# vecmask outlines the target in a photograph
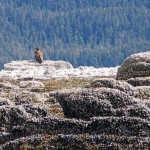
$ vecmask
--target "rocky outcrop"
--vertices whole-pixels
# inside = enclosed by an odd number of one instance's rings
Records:
[[[145,98],[149,99],[148,93],[140,92],[145,88],[135,87],[124,81],[120,81],[110,78],[99,79],[95,80],[89,85],[84,88],[66,89],[67,90],[54,91],[46,94],[44,90],[45,87],[43,83],[38,81],[20,81],[10,82],[9,80],[5,82],[1,81],[0,110],[0,145],[2,149],[24,149],[28,148],[37,149],[43,149],[47,148],[54,149],[66,149],[70,148],[75,149],[108,149],[106,148],[115,149],[119,148],[121,149],[128,148],[128,144],[132,148],[142,148],[147,149],[150,141],[149,136],[150,132],[150,128],[149,124],[150,120],[150,110],[148,106],[149,103],[143,103],[141,99],[145,96]],[[137,139],[140,143],[138,146],[136,143]],[[64,119],[62,114],[66,117]]]
[[[9,82],[5,81],[7,82],[0,82],[0,88],[7,89],[19,89],[19,87],[15,85],[13,85]]]
[[[3,78],[2,80],[1,78],[0,97],[0,148],[1,150],[3,144],[8,142],[12,140],[16,140],[17,138],[21,138],[28,135],[38,134],[34,128],[30,131],[30,122],[34,122],[37,126],[39,124],[40,120],[41,120],[45,117],[50,116],[63,116],[62,108],[61,107],[53,98],[48,96],[48,95],[49,94],[44,92],[44,84],[42,82],[32,81],[33,82],[25,81],[16,81],[12,80],[10,83],[10,80],[4,82]],[[18,149],[15,147],[11,149]],[[38,90],[42,88],[43,90]]]
[[[11,141],[7,143],[3,146],[3,150],[7,150],[12,149],[10,150],[23,149],[28,149],[43,150],[47,149],[54,150],[59,149],[70,150],[68,149],[75,150],[91,150],[110,149],[115,149],[120,150],[124,149],[131,150],[139,149],[143,150],[143,149],[147,150],[149,149],[149,145],[148,141],[144,138],[142,137],[138,137],[138,138],[133,136],[129,137],[129,138],[125,136],[107,135],[90,135],[86,134],[82,135],[81,134],[77,135],[72,135],[74,134],[68,135],[59,134],[54,136],[48,135],[44,135],[38,134],[40,135],[26,137],[26,138],[17,139],[16,141]]]
[[[42,80],[38,81],[34,78],[32,80],[28,79],[18,80],[13,81],[0,79],[0,149],[5,150],[19,150],[30,149],[41,150],[50,149],[54,150],[58,149],[87,150],[112,149],[129,149],[127,150],[142,149],[146,150],[150,149],[150,95],[149,77],[140,78],[133,78],[126,81],[121,81],[110,78],[99,78],[84,87],[54,91],[48,92],[48,87],[52,85],[52,83],[45,84]],[[58,66],[56,66],[55,71]],[[67,84],[67,79],[65,83]]]
[[[21,81],[19,85],[21,87],[19,88],[30,89],[28,90],[39,92],[44,90],[44,84],[38,81]]]
[[[49,79],[56,78],[54,79],[62,78],[60,79],[65,78],[66,79],[73,77],[89,77],[96,76],[103,77],[107,77],[112,76],[110,77],[115,77],[117,72],[118,67],[102,68],[97,68],[85,66],[81,66],[77,68],[73,68],[73,66],[68,62],[64,61],[60,61],[44,60],[43,63],[39,64],[36,62],[32,60],[26,60],[22,61],[13,61],[4,65],[4,69],[0,71],[0,77],[10,78],[10,77],[14,79],[27,79],[25,80],[38,79],[42,80],[45,79]]]
[[[4,70],[8,71],[10,70],[12,71],[18,69],[19,71],[19,69],[23,70],[30,69],[35,69],[33,68],[37,67],[41,68],[40,67],[44,68],[51,69],[51,67],[57,69],[55,70],[62,69],[69,69],[73,68],[71,64],[68,62],[62,61],[58,61],[46,60],[41,64],[40,65],[36,62],[32,60],[30,61],[14,61],[10,63],[5,64],[4,66]]]
[[[118,81],[112,78],[101,78],[99,79],[98,79],[92,82],[89,86],[89,87],[96,88],[104,87],[106,88],[117,89],[126,93],[132,96],[134,95],[134,87],[130,84],[126,83],[128,82]]]
[[[127,83],[128,82],[117,81],[114,79],[102,78],[104,79],[99,79],[94,81],[89,85],[85,88],[81,88],[68,90],[62,90],[55,93],[54,92],[50,93],[50,96],[54,96],[58,102],[59,102],[63,109],[65,117],[70,118],[74,118],[78,120],[81,119],[85,120],[86,124],[84,127],[84,134],[87,135],[88,132],[88,138],[93,140],[94,145],[88,141],[88,145],[81,146],[87,149],[93,149],[91,148],[98,149],[102,148],[119,149],[149,149],[149,145],[150,139],[149,137],[150,133],[150,110],[148,104],[142,101],[144,96],[149,100],[148,94],[141,93],[139,87],[135,87]],[[67,135],[62,135],[66,146],[73,146],[69,144],[79,140],[82,144],[87,142],[85,137],[80,141],[79,137]],[[79,145],[74,144],[75,148],[79,148]],[[140,144],[136,144],[135,140],[138,140]],[[62,140],[59,144],[62,146]],[[118,139],[118,141],[114,141],[114,139]],[[122,143],[120,143],[120,139],[122,139]],[[101,139],[98,140],[98,137],[101,137]],[[67,143],[68,139],[71,142]],[[115,144],[110,144],[113,142]]]
[[[131,78],[141,77],[145,77],[150,76],[150,51],[148,51],[146,52],[134,54],[125,59],[125,60],[122,65],[122,66],[118,68],[117,77],[117,79],[124,80]]]
[[[129,95],[139,99],[142,103],[144,103],[149,106],[150,106],[150,89],[149,82],[147,82],[147,79],[149,79],[149,77],[143,77],[145,78],[139,77],[141,78],[132,78],[128,80],[126,81],[128,82],[123,81],[119,81],[112,78],[104,78],[98,79],[92,82],[90,85],[86,86],[87,87],[95,88],[106,87],[104,88],[118,89],[120,91],[124,92]]]
[[[19,85],[21,89],[22,88],[44,88],[44,84],[42,82],[36,81],[21,81]]]
[[[80,149],[90,150],[97,149],[135,149],[148,149],[150,140],[149,138],[150,132],[150,128],[149,124],[150,120],[150,109],[145,105],[138,101],[126,91],[128,90],[133,92],[127,83],[116,81],[113,79],[108,80],[106,79],[100,80],[101,79],[92,82],[87,88],[70,89],[51,92],[48,97],[47,93],[39,92],[32,92],[27,90],[26,88],[18,98],[12,97],[11,99],[5,98],[1,98],[0,113],[0,146],[3,150],[14,149],[41,149]],[[50,107],[56,105],[57,101],[61,104],[65,117],[58,117],[50,112]],[[22,102],[23,99],[28,99],[26,95],[39,95],[39,97],[30,98],[27,103]],[[40,94],[45,94],[45,98],[40,96]],[[139,144],[136,144],[138,140]],[[108,84],[101,84],[106,83]]]
[[[150,74],[149,77],[143,77],[131,78],[127,80],[128,83],[134,86],[150,86]]]
[[[45,60],[42,64],[38,64],[38,63],[32,60],[28,61],[29,60],[26,60],[22,61],[13,61],[4,65],[4,69],[1,71],[0,72],[0,76],[5,77],[10,77],[20,79],[24,79],[41,78],[39,79],[47,78],[51,78],[53,76],[55,77],[57,73],[58,70],[62,70],[73,69],[73,66],[68,62],[63,61],[59,61]]]
[[[133,88],[135,89],[134,96],[134,97],[139,98],[137,99],[143,103],[145,103],[150,109],[150,86],[140,86]]]
[[[130,112],[135,112],[136,118],[136,116],[140,116],[141,118],[150,117],[150,114],[149,109],[146,108],[146,106],[141,105],[132,97],[125,93],[118,90],[103,88],[97,88],[95,89],[82,89],[62,91],[58,93],[57,92],[56,98],[59,102],[63,109],[64,113],[65,116],[69,118],[84,119],[89,119],[92,117],[103,116],[130,116],[134,115]]]
[[[24,148],[41,149],[47,148],[58,149],[66,149],[70,148],[75,149],[83,149],[90,150],[102,148],[109,149],[107,148],[118,149],[132,149],[136,148],[137,149],[141,148],[148,149],[150,140],[149,137],[150,132],[149,128],[149,124],[148,120],[142,119],[137,118],[139,117],[100,117],[92,118],[87,121],[72,119],[62,119],[47,117],[49,118],[44,118],[39,120],[35,120],[25,121],[25,123],[20,126],[18,125],[14,127],[9,129],[9,134],[3,132],[1,135],[5,138],[5,142],[1,141],[3,143],[3,149],[17,149]],[[13,140],[15,136],[18,139]],[[136,144],[138,140],[139,144]]]

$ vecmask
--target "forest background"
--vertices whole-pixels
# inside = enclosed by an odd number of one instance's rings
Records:
[[[34,51],[37,45],[43,50],[44,55],[44,59],[59,60],[64,60],[70,62],[75,67],[81,66],[107,67],[120,65],[126,57],[134,53],[150,50],[150,0],[1,0],[0,3],[0,68],[2,68],[5,63],[15,60],[29,60],[34,59]]]

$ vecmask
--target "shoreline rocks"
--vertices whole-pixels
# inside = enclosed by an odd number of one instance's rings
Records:
[[[60,61],[44,60],[42,64],[38,64],[38,63],[32,60],[26,60],[22,61],[13,61],[4,65],[4,69],[0,71],[0,77],[7,78],[19,79],[32,80],[36,79],[43,80],[56,78],[54,79],[60,79],[64,78],[65,79],[69,79],[74,77],[81,78],[85,78],[93,76],[105,77],[109,77],[110,76],[115,77],[117,72],[118,66],[116,67],[111,67],[109,68],[105,67],[99,68],[95,68],[91,66],[80,66],[77,68],[73,68],[73,66],[68,62],[64,61]]]
[[[129,78],[131,74],[127,77],[127,73],[117,79],[111,78],[97,78],[88,85],[76,88],[59,90],[50,92],[46,91],[42,80],[23,81],[22,79],[13,81],[1,79],[0,84],[0,149],[5,150],[19,150],[30,149],[41,150],[50,149],[54,150],[59,149],[70,149],[74,150],[81,149],[89,150],[110,149],[126,149],[130,150],[135,149],[141,149],[148,150],[150,147],[150,89],[149,81],[150,73],[148,77],[143,76],[134,78]],[[132,66],[138,66],[140,61],[144,64],[148,64],[150,59],[144,54],[132,55],[127,65],[138,63]],[[55,69],[60,66],[55,65]],[[121,79],[127,79],[122,81]],[[130,70],[131,65],[128,69]],[[139,68],[138,71],[142,68]]]
[[[118,80],[126,80],[130,78],[142,77],[146,77],[150,76],[150,51],[148,51],[146,52],[134,54],[125,59],[121,67],[118,68],[117,77]]]

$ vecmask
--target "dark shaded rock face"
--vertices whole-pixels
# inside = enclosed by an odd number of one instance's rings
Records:
[[[128,83],[134,86],[150,86],[150,76],[148,77],[143,77],[131,78],[127,80]]]
[[[137,149],[146,150],[150,150],[150,109],[149,104],[150,96],[148,92],[150,86],[139,86],[135,87],[125,82],[118,81],[114,79],[104,78],[106,79],[99,79],[92,82],[88,87],[84,88],[70,89],[55,91],[49,93],[43,93],[44,89],[42,90],[31,91],[32,87],[16,91],[12,89],[8,95],[5,90],[1,89],[0,102],[0,149],[5,150],[59,150],[91,150],[110,149],[123,150],[121,149],[133,150]],[[51,114],[52,109],[57,112],[54,108],[59,106],[63,111],[65,117]]]
[[[128,136],[147,136],[147,138],[150,134],[150,130],[149,121],[144,119],[139,119],[138,117],[134,117],[134,115],[131,117],[124,117],[126,116],[118,117],[104,117],[106,118],[98,117],[92,118],[91,121],[88,126],[87,129],[90,134],[104,134]]]
[[[126,59],[125,60],[122,65],[118,70],[117,77],[117,79],[124,80],[131,78],[142,77],[146,77],[150,76],[150,51],[148,51],[146,52],[134,54],[130,56]]]
[[[102,116],[130,116],[134,115],[130,112],[135,112],[136,116],[140,116],[141,118],[150,117],[149,110],[147,110],[146,106],[140,105],[133,97],[129,96],[125,93],[115,89],[101,88],[92,89],[88,89],[84,89],[70,90],[66,91],[62,91],[57,94],[57,99],[63,108],[64,114],[66,117],[80,119],[90,119],[91,117]]]
[[[149,143],[150,141],[150,110],[147,104],[142,101],[144,95],[148,101],[150,96],[141,93],[141,89],[138,87],[134,87],[125,82],[117,81],[113,79],[100,79],[94,81],[86,88],[80,88],[76,89],[66,90],[50,93],[50,96],[54,96],[61,105],[63,109],[66,118],[76,118],[76,120],[85,120],[82,123],[84,129],[80,133],[79,135],[73,134],[63,134],[57,137],[58,138],[56,144],[58,149],[62,147],[65,149],[98,149],[144,149],[148,150],[150,147]]]

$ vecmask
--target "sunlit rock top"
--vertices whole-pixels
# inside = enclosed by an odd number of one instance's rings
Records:
[[[150,75],[150,51],[145,52],[138,53],[131,55],[125,59],[121,67],[119,67],[117,75],[117,79],[121,79],[125,80],[130,78],[143,77],[149,77]]]
[[[83,77],[98,76],[102,77],[103,76],[107,77],[112,76],[116,76],[117,71],[118,67],[104,68],[95,68],[91,66],[90,67],[86,66],[81,66],[77,68],[73,68],[73,66],[68,62],[60,60],[60,61],[45,60],[42,64],[38,64],[38,63],[32,60],[25,60],[23,61],[13,61],[4,65],[4,69],[0,71],[0,77],[10,77],[18,79],[19,78],[32,78],[41,79],[60,78],[79,77]]]

